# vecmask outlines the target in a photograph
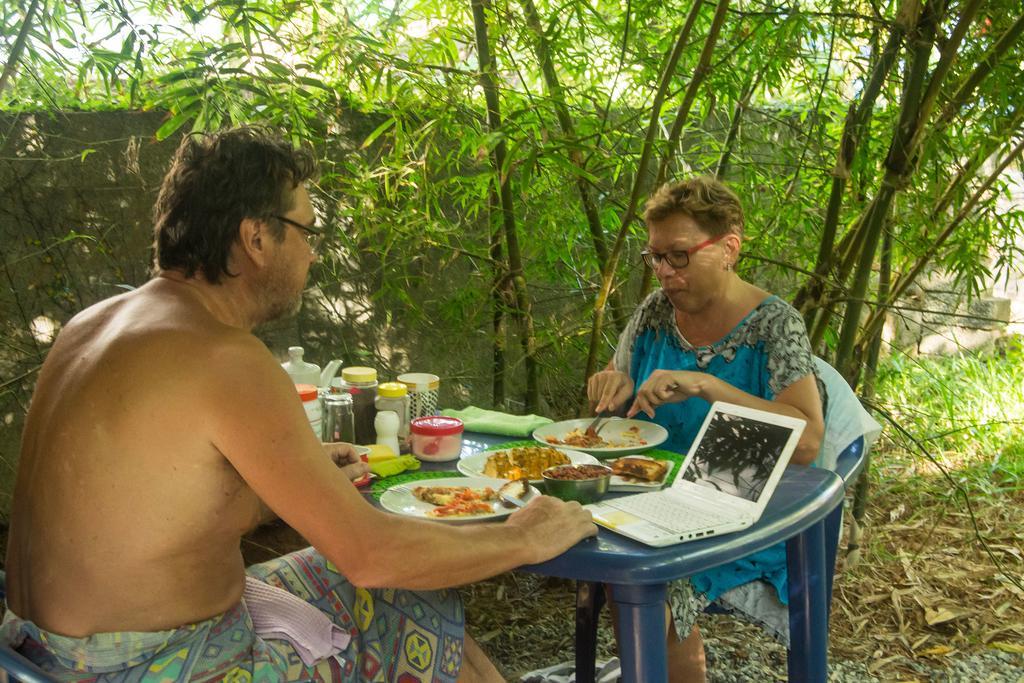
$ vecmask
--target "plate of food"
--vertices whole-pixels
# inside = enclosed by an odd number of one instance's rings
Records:
[[[599,461],[592,456],[582,452],[545,446],[525,446],[477,453],[461,459],[457,465],[457,470],[470,477],[486,477],[507,480],[525,478],[534,483],[542,483],[541,472],[550,467],[569,463],[595,464]]]
[[[525,501],[540,493],[532,487],[524,489],[520,482],[482,477],[451,477],[445,478],[420,480],[389,488],[380,497],[381,507],[391,512],[417,518],[455,523],[478,521],[494,521],[505,517],[516,509],[514,505],[501,502],[498,492],[505,486],[510,490],[515,490],[515,497]]]
[[[621,491],[656,490],[663,487],[673,466],[673,462],[669,460],[660,460],[642,455],[630,455],[606,462],[613,472],[610,483],[610,489]]]
[[[561,448],[570,448],[603,458],[639,453],[658,446],[668,438],[668,432],[662,427],[654,423],[640,420],[612,417],[600,425],[597,434],[586,432],[594,418],[589,418],[569,420],[548,424],[534,430],[533,438],[540,443]]]

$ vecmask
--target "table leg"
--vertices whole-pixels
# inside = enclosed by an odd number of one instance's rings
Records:
[[[824,521],[813,525],[803,532],[787,541],[788,588],[789,600],[790,646],[788,657],[788,676],[790,681],[814,683],[824,683],[827,679],[827,654],[829,619],[826,587]]]
[[[666,643],[666,627],[665,618],[667,595],[667,584],[645,585],[630,585],[614,584],[610,596],[617,609],[619,628],[619,651],[623,683],[662,683],[667,681],[668,673]]]
[[[603,586],[598,582],[577,581],[575,649],[575,659],[576,683],[594,683],[595,679],[596,648],[598,621],[601,608],[604,602],[604,593]]]

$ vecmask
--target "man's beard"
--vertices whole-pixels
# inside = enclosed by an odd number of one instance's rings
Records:
[[[268,271],[257,285],[256,289],[259,300],[259,305],[260,316],[257,324],[262,324],[297,314],[302,304],[302,289],[295,290],[289,273],[282,267],[275,267]]]

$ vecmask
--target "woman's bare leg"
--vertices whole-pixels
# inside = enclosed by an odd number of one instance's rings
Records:
[[[457,680],[461,683],[504,683],[504,679],[487,656],[471,637],[466,632],[464,640],[462,665]]]
[[[668,629],[666,648],[668,653],[668,670],[670,683],[706,683],[706,663],[703,642],[699,629],[695,624],[689,636],[682,640],[677,637],[670,612],[666,606]]]

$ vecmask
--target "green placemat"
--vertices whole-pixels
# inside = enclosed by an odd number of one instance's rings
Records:
[[[685,455],[661,449],[652,449],[634,455],[641,455],[650,457],[655,459],[671,461],[673,464],[671,471],[665,481],[672,482],[680,468]],[[536,441],[532,440],[518,440],[504,443],[486,448],[485,451],[500,450],[519,447],[529,447],[541,445]]]
[[[465,476],[457,471],[412,471],[379,479],[373,482],[371,486],[371,494],[375,499],[379,500],[382,494],[388,489],[394,486],[406,483],[420,480],[444,478],[459,477]]]

